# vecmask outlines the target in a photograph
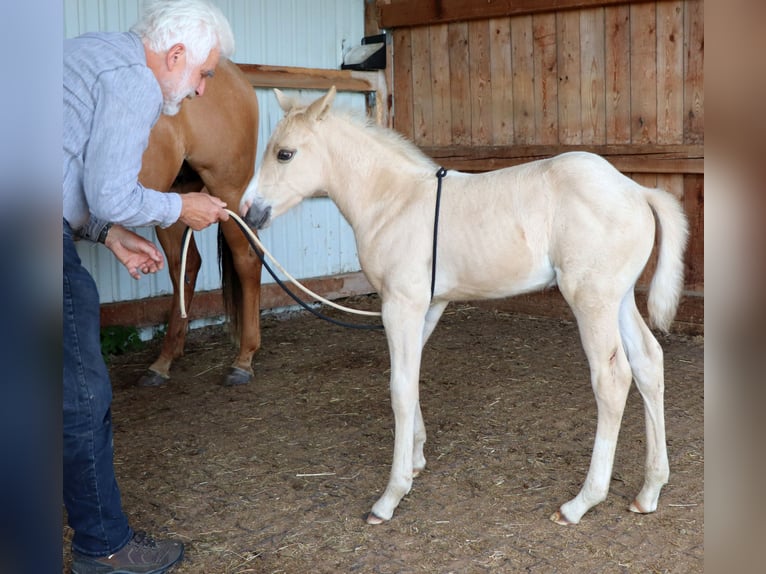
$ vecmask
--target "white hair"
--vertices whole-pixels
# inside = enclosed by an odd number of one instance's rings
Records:
[[[166,53],[174,44],[183,43],[188,53],[187,58],[190,64],[199,65],[206,60],[213,49],[218,48],[221,58],[230,58],[234,51],[234,40],[232,31],[229,23],[219,8],[207,0],[146,0],[139,20],[131,27],[131,31],[138,35],[149,49],[158,53]]]

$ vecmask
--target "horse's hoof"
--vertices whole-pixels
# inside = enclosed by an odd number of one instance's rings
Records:
[[[382,524],[386,521],[385,520],[379,517],[372,512],[370,512],[365,515],[365,519],[366,523],[372,525],[377,525]]]
[[[248,384],[253,377],[252,373],[244,369],[237,367],[231,367],[229,372],[224,379],[222,385],[226,387],[238,386]]]
[[[550,516],[550,520],[560,525],[566,526],[575,524],[577,524],[567,519],[560,509],[554,513]]]
[[[634,499],[634,501],[630,504],[629,509],[632,512],[642,514],[647,514],[651,512],[651,511],[644,510],[640,505],[636,499]]]
[[[169,378],[149,369],[143,376],[141,376],[137,382],[137,385],[143,387],[159,387],[165,385],[165,384]]]

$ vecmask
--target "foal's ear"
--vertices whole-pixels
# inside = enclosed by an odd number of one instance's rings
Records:
[[[333,85],[325,95],[314,102],[307,108],[307,115],[310,119],[318,121],[322,120],[326,115],[330,109],[336,94],[336,87]]]
[[[290,111],[293,107],[293,103],[292,99],[285,95],[280,89],[274,88],[274,92],[277,99],[278,103],[282,110],[286,113]]]

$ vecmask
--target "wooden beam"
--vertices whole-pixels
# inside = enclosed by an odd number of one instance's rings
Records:
[[[378,0],[378,6],[380,14],[379,21],[380,28],[388,28],[405,27],[508,16],[538,13],[547,13],[564,10],[590,8],[632,3],[631,0],[484,0],[480,1],[474,0],[390,0],[386,2]]]
[[[538,292],[526,294],[504,299],[471,301],[471,304],[483,309],[489,309],[508,313],[575,321],[572,311],[556,287]],[[686,291],[682,295],[676,315],[670,328],[670,332],[694,335],[704,335],[704,297],[702,292]],[[636,299],[637,305],[643,317],[649,317],[646,308],[647,294],[646,290],[638,288],[636,292]]]
[[[171,295],[139,300],[110,303],[101,305],[101,327],[117,325],[141,327],[166,324],[171,306]],[[571,310],[555,287],[544,291],[503,299],[473,301],[472,304],[485,308],[529,315],[574,320]],[[330,299],[375,293],[361,271],[335,276],[302,281],[308,288]],[[671,331],[692,334],[704,334],[704,297],[701,289],[684,291]],[[189,319],[216,318],[225,315],[220,290],[196,293],[189,311]],[[271,283],[261,286],[261,309],[270,309],[291,306],[296,303],[275,284]],[[636,293],[640,311],[646,316],[646,290],[639,288]]]
[[[377,92],[380,88],[380,81],[378,77],[378,72],[362,72],[351,70],[343,70],[262,65],[256,64],[237,64],[254,87],[267,88],[318,89],[326,90],[334,85],[340,91],[363,92]]]
[[[168,313],[171,308],[172,296],[168,295],[142,299],[101,304],[101,326],[121,325],[141,327],[145,326],[162,325],[168,321]],[[373,293],[374,291],[362,272],[356,272],[319,278],[301,280],[302,284],[316,293],[330,300],[357,295]],[[190,319],[213,318],[224,316],[223,300],[220,289],[195,293],[193,301],[188,310]],[[293,299],[288,295],[275,283],[268,283],[261,286],[261,309],[272,309],[296,305]],[[291,290],[308,303],[315,302],[291,286]]]
[[[553,156],[569,151],[587,151],[601,155],[621,171],[627,173],[655,173],[704,174],[704,145],[659,145],[647,144],[641,145],[625,144],[623,145],[571,145],[479,146],[420,146],[423,152],[445,168],[463,171],[480,172],[503,168]]]
[[[389,126],[388,87],[384,71],[369,71],[343,70],[250,64],[240,64],[239,67],[253,87],[259,88],[306,89],[326,90],[333,86],[339,91],[354,92],[370,94],[374,100],[368,100],[368,115],[374,116],[379,125]]]

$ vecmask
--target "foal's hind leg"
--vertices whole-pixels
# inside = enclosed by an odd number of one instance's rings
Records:
[[[585,512],[606,498],[608,492],[617,440],[631,379],[631,370],[621,342],[618,326],[618,309],[610,308],[575,309],[582,344],[590,366],[592,387],[596,398],[598,418],[596,435],[588,474],[580,491],[575,498],[565,503],[551,516],[551,520],[563,525],[578,523]]]
[[[661,347],[647,326],[636,307],[632,292],[623,303],[620,316],[620,330],[635,381],[644,402],[647,445],[644,484],[639,494],[630,506],[631,512],[648,513],[656,510],[661,489],[667,482],[669,475],[669,467],[666,444],[664,414],[664,387],[663,354]]]

